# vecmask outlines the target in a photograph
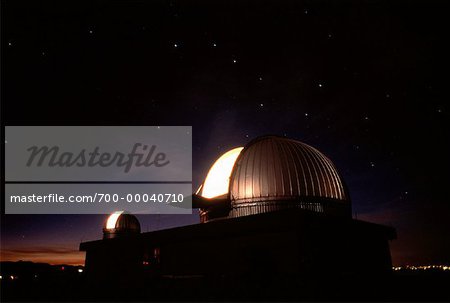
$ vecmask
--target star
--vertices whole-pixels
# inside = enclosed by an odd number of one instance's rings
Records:
[[[320,83],[318,84],[319,88],[322,88],[324,86]]]
[[[8,46],[12,46],[12,42],[10,40],[8,43]]]
[[[261,108],[265,106],[264,105],[263,103],[260,103],[260,106]]]
[[[308,118],[309,114],[307,112],[304,114],[306,118],[307,116]]]
[[[217,44],[215,43],[212,44],[213,47],[217,47]]]
[[[264,79],[261,77],[259,77],[259,81],[262,81]]]
[[[442,113],[442,110],[440,109],[437,110],[438,113]]]
[[[306,8],[304,11],[304,14],[308,14],[308,10]]]
[[[93,30],[89,30],[89,33],[92,34],[93,34]]]
[[[370,117],[366,116],[365,115],[364,120],[368,121],[370,119],[368,118]]]
[[[176,43],[175,42],[173,46],[175,47],[173,48],[178,48],[178,44]]]
[[[45,52],[44,51],[41,53],[43,57],[44,55],[45,57]]]
[[[234,59],[231,61],[235,64],[238,62],[236,61],[238,60]]]
[[[370,162],[370,165],[372,168],[375,167],[375,163],[374,162]]]
[[[328,34],[328,38],[331,38],[332,36],[332,34]]]

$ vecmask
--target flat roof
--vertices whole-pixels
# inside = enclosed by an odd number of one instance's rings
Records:
[[[142,233],[132,237],[104,239],[94,241],[84,242],[80,243],[80,250],[83,251],[108,243],[129,242],[145,242],[150,241],[161,244],[165,242],[192,240],[194,238],[205,240],[221,237],[225,238],[239,236],[271,232],[285,232],[292,231],[296,232],[313,228],[319,228],[323,230],[339,228],[353,230],[359,230],[370,233],[376,233],[386,238],[386,240],[391,240],[396,238],[396,233],[395,228],[391,227],[350,218],[334,216],[322,213],[299,209],[288,209],[274,212],[265,213],[234,218],[217,219],[213,221],[208,222]]]

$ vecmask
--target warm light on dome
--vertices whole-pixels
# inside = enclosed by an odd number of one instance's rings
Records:
[[[106,229],[114,229],[116,225],[116,223],[119,217],[123,212],[124,211],[117,211],[112,214],[111,214],[107,220],[106,227]]]
[[[239,147],[231,150],[222,155],[213,165],[210,169],[205,180],[203,185],[201,189],[201,196],[208,198],[212,198],[220,196],[228,193],[229,183],[231,173],[235,163],[243,147]]]
[[[200,195],[202,187],[202,185],[200,185],[196,192],[196,195]]]

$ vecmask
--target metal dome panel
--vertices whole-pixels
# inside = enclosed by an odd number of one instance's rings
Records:
[[[230,180],[230,197],[232,206],[238,207],[242,204],[261,202],[298,200],[307,201],[318,200],[316,199],[349,202],[349,198],[345,186],[332,162],[318,150],[304,143],[290,139],[272,136],[267,136],[253,140],[244,148],[236,162]]]

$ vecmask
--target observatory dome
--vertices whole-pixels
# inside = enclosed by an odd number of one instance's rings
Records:
[[[331,213],[340,215],[351,216],[351,207],[349,195],[345,185],[334,164],[318,150],[306,144],[296,140],[275,136],[265,136],[254,139],[243,148],[239,149],[239,155],[235,157],[232,169],[228,179],[228,185],[229,217],[236,217],[273,211],[288,208],[301,208],[318,212]],[[208,186],[208,176],[197,194],[203,197],[203,192],[208,192],[210,196],[204,197],[210,199],[211,195]],[[202,221],[209,221],[204,217]],[[206,210],[204,216],[210,211]]]
[[[116,211],[108,217],[105,223],[103,230],[104,238],[115,238],[119,236],[127,236],[137,234],[139,234],[141,230],[140,228],[140,224],[138,220],[134,215],[126,213],[122,211]]]

